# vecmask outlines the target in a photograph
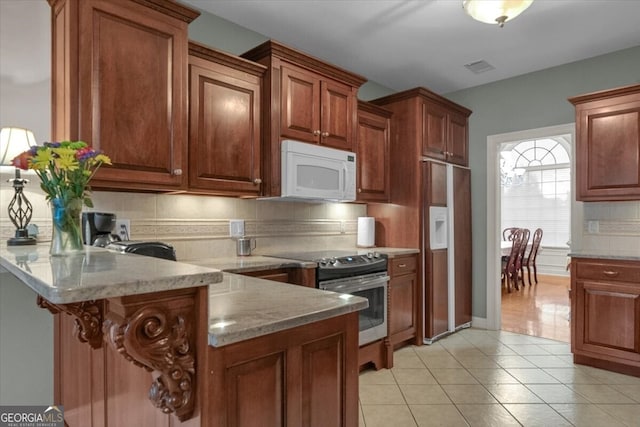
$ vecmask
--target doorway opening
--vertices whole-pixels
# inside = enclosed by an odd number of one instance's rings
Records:
[[[572,237],[582,235],[577,232],[582,216],[573,196],[573,157],[574,125],[569,124],[490,136],[488,140],[487,177],[487,209],[488,217],[487,253],[496,256],[489,256],[487,272],[488,293],[487,298],[487,323],[498,329],[569,342],[569,277],[566,270],[567,258]],[[503,287],[500,279],[502,268],[501,261],[502,247],[511,245],[503,242],[503,230],[509,227],[528,228],[532,237],[535,229],[542,228],[543,235],[537,260],[537,285],[532,271],[532,284],[529,284],[526,267],[524,280],[519,282],[519,289],[508,293]],[[531,247],[526,250],[526,258]],[[533,242],[530,236],[529,245]]]

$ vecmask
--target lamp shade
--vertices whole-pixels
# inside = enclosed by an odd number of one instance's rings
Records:
[[[498,24],[502,27],[504,23],[513,19],[519,15],[532,4],[533,0],[463,0],[463,7],[467,14],[478,21],[490,24]]]
[[[0,130],[0,165],[11,165],[12,159],[21,153],[29,149],[33,146],[37,145],[34,135],[31,131],[26,129],[13,127],[7,127]]]

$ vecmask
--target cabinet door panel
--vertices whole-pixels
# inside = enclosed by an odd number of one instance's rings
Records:
[[[319,112],[320,98],[320,82],[318,78],[311,74],[289,67],[283,66],[281,72],[281,86],[282,90],[281,105],[281,136],[308,142],[315,142],[319,141],[319,136],[313,133],[320,130]]]
[[[226,372],[227,396],[227,413],[228,427],[243,427],[284,426],[283,409],[285,405],[284,368],[284,353],[276,353],[235,365],[228,368]]]
[[[337,84],[333,82],[323,81],[321,85],[321,92],[322,96],[321,103],[321,125],[320,129],[322,133],[320,140],[321,144],[340,149],[354,152],[352,130],[352,116],[354,109],[354,97],[349,86]]]
[[[137,183],[179,187],[187,183],[181,171],[185,168],[186,152],[186,52],[187,48],[186,31],[174,25],[165,17],[159,18],[147,8],[133,4],[125,5],[97,0],[80,1],[80,33],[88,36],[79,38],[79,77],[80,81],[79,136],[111,157],[114,166],[101,168],[97,173],[94,186],[101,186],[101,180],[123,183],[135,187]]]
[[[427,327],[426,336],[433,337],[448,331],[448,266],[447,264],[448,250],[443,250],[427,251],[429,259],[427,266],[429,273],[429,279],[428,288],[425,297],[427,299],[426,303],[429,308],[427,315]]]
[[[472,321],[472,276],[471,207],[471,171],[465,168],[453,167],[454,199],[454,258],[455,280],[455,327]]]
[[[432,158],[446,160],[447,140],[447,111],[443,108],[433,104],[423,103],[422,140],[422,154]]]
[[[338,427],[344,425],[345,414],[344,397],[342,386],[342,379],[345,374],[343,360],[344,344],[342,335],[335,335],[330,337],[302,345],[302,417],[304,426],[315,427],[333,426]]]
[[[246,81],[221,73],[220,67],[212,64],[207,68],[191,65],[190,129],[189,170],[189,187],[239,194],[259,194],[260,186],[254,183],[255,178],[260,178],[260,123],[259,116],[260,86],[256,77],[254,82]]]
[[[576,341],[576,349],[633,360],[640,362],[640,289],[632,286],[585,281],[578,281],[576,287],[577,304]]]
[[[453,163],[464,166],[468,166],[468,135],[467,118],[463,115],[451,113],[449,114],[448,131],[448,151],[447,160]]]
[[[589,136],[589,147],[587,152],[589,169],[588,180],[588,189],[636,187],[640,186],[640,108],[634,111],[621,111],[614,115],[608,114],[590,114],[588,118]]]
[[[365,112],[359,112],[358,119],[357,147],[358,177],[357,181],[358,191],[358,200],[365,201],[389,201],[389,138],[388,119]]]
[[[391,279],[389,284],[390,288],[390,298],[391,304],[389,316],[389,333],[391,336],[415,327],[414,316],[415,311],[414,300],[415,298],[414,291],[416,284],[416,278],[415,274],[410,274]]]

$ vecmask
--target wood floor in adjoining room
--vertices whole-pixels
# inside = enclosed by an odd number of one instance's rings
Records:
[[[527,285],[508,294],[503,287],[501,308],[502,320],[502,330],[507,331],[566,342],[570,342],[570,303],[568,291],[570,284],[570,277],[543,275],[538,275],[538,284]]]

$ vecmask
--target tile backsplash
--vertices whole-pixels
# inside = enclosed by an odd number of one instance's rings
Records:
[[[615,249],[634,248],[640,246],[640,201],[628,201],[623,202],[594,202],[584,203],[584,217],[582,241],[582,249]]]
[[[354,247],[356,243],[357,217],[366,215],[366,205],[345,203],[312,203],[230,198],[224,197],[95,191],[92,196],[95,208],[89,210],[113,212],[121,219],[130,219],[130,240],[160,240],[174,246],[180,260],[231,256],[235,255],[235,243],[229,236],[229,219],[244,219],[246,235],[257,238],[256,254],[279,251],[332,249]],[[51,234],[50,209],[38,184],[38,178],[34,175],[28,175],[30,182],[23,191],[33,206],[33,216],[31,222],[39,227],[38,241],[49,241]],[[7,207],[14,193],[13,189],[7,181],[12,175],[3,171],[0,192],[0,238],[5,240],[13,236],[15,228],[8,218]]]

